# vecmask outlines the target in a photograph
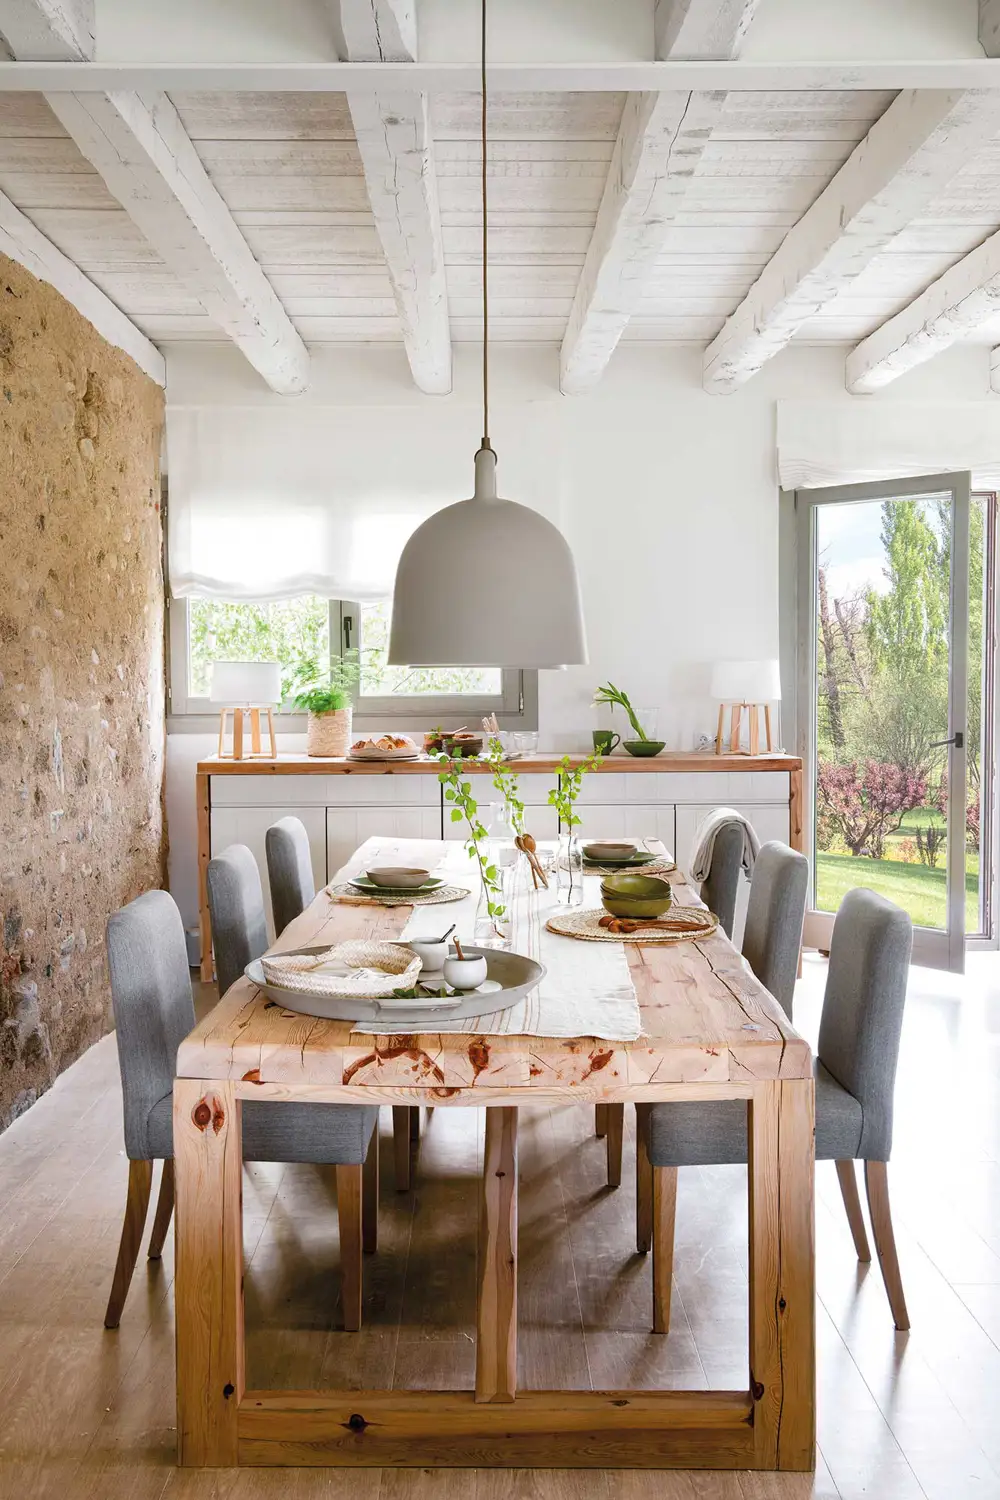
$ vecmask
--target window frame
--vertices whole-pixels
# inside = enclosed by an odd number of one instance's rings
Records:
[[[501,729],[538,729],[538,675],[536,670],[503,668],[500,695],[424,695],[369,697],[354,702],[353,726],[362,734],[388,727],[399,730],[427,731],[441,724],[457,727],[464,720],[474,729],[485,715],[495,713]],[[189,600],[170,597],[168,582],[166,636],[168,733],[212,733],[218,726],[219,708],[206,697],[196,697],[188,693],[189,631]],[[331,662],[355,645],[361,606],[356,601],[330,599],[329,606]],[[307,716],[283,704],[274,717],[277,733],[306,733]]]

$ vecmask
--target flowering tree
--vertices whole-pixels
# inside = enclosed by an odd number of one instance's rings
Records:
[[[883,858],[886,836],[899,828],[906,812],[923,804],[927,792],[926,779],[897,765],[870,759],[864,762],[820,763],[817,790],[820,817],[825,824],[838,830],[851,854],[879,860]]]
[[[966,837],[968,846],[978,852],[980,845],[980,796],[977,788],[970,786],[969,790],[971,795],[966,808]],[[934,802],[942,815],[947,819],[948,803],[948,783],[947,770],[942,773],[940,784]]]

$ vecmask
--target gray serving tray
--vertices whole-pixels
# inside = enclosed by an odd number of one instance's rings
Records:
[[[387,1004],[355,997],[324,997],[272,984],[265,978],[260,959],[254,960],[245,969],[246,977],[282,1008],[319,1018],[382,1024],[388,1029],[417,1025],[426,1029],[444,1028],[456,1021],[494,1013],[512,1007],[536,987],[546,972],[544,966],[529,957],[504,950],[462,944],[466,955],[485,957],[487,964],[487,979],[500,984],[500,989],[484,993],[468,992],[457,1004],[428,998],[426,1002],[407,1004],[397,1000]],[[322,944],[287,951],[291,953],[311,954],[326,951],[330,944]]]

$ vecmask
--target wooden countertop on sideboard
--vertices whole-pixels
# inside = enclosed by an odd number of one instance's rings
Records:
[[[197,773],[209,775],[417,775],[438,774],[438,760],[430,758],[390,762],[365,762],[336,758],[310,757],[294,752],[271,759],[260,758],[235,761],[214,756],[197,763]],[[596,773],[711,772],[801,771],[801,758],[781,753],[754,756],[697,752],[664,752],[655,757],[643,758],[615,754],[605,758]],[[559,770],[562,757],[554,754],[520,758],[508,763],[519,773],[556,774]],[[490,767],[486,761],[470,758],[462,763],[462,771],[473,774],[489,773]],[[584,755],[570,756],[572,764],[576,767],[585,759]]]

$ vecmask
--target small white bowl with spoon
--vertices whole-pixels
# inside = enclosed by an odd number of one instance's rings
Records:
[[[440,974],[445,965],[449,951],[449,939],[455,930],[455,924],[439,939],[408,939],[407,946],[422,960],[422,973]]]
[[[446,958],[444,962],[444,978],[446,983],[459,991],[471,991],[476,989],[487,980],[487,963],[485,958],[479,955],[466,955],[457,937],[454,944],[457,956]]]

